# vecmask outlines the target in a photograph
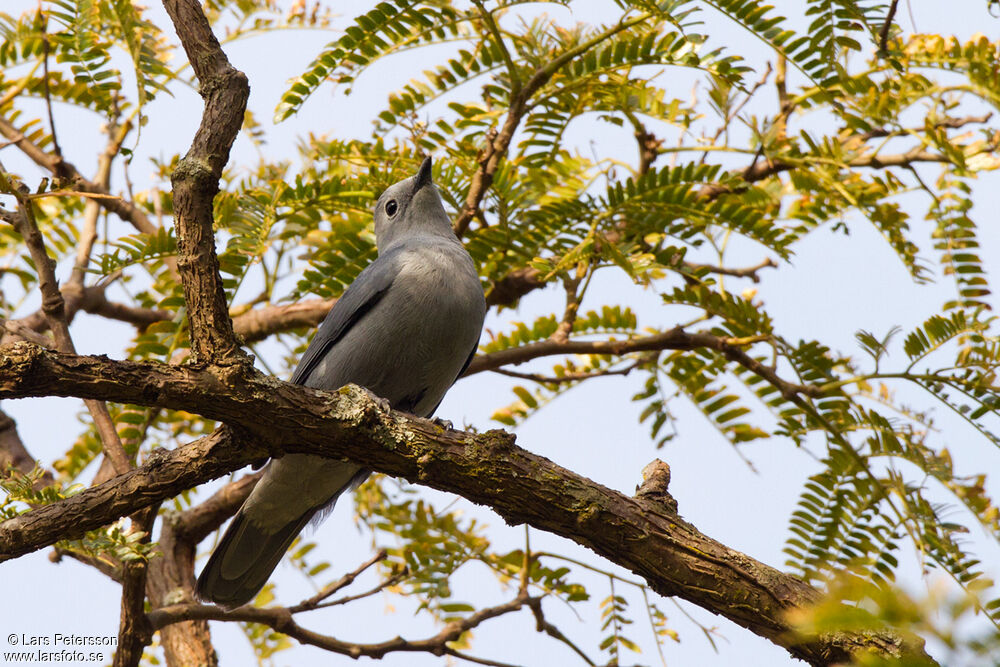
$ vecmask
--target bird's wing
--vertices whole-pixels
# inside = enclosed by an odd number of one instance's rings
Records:
[[[478,349],[479,342],[478,340],[473,343],[470,351],[468,356],[461,369],[456,376],[456,380],[462,377],[462,376],[469,367],[471,363],[475,356]]]
[[[304,384],[316,366],[339,340],[378,303],[390,288],[398,272],[398,260],[399,250],[394,249],[379,258],[362,272],[336,302],[320,327],[316,335],[301,359],[289,382],[299,384]]]

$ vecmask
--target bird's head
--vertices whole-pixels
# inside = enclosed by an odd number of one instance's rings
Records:
[[[432,179],[431,158],[426,157],[415,175],[394,184],[385,190],[379,198],[374,209],[375,230],[378,249],[383,251],[394,243],[411,236],[420,235],[444,235],[453,237],[451,223]]]

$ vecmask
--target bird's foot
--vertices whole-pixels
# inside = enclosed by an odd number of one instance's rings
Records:
[[[431,421],[437,426],[443,429],[448,431],[455,430],[453,424],[450,420],[443,419],[438,417],[434,417]]]
[[[380,411],[388,413],[392,410],[391,403],[386,399],[377,395],[366,388],[362,387],[370,399],[378,405]]]

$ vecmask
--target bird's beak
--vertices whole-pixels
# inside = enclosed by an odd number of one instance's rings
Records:
[[[432,182],[432,159],[428,156],[423,161],[420,168],[414,178],[412,193],[414,194],[424,187]]]

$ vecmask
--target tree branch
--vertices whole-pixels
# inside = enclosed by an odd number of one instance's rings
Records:
[[[292,304],[270,305],[245,311],[233,317],[234,330],[246,343],[262,340],[275,333],[306,327],[315,327],[324,319],[337,299],[309,299]]]
[[[0,188],[14,196],[17,200],[18,210],[16,215],[10,216],[16,230],[23,240],[35,265],[38,276],[38,284],[42,299],[42,310],[52,332],[57,349],[66,353],[74,353],[75,349],[66,318],[65,304],[55,274],[55,262],[48,256],[42,235],[36,223],[30,198],[24,185],[15,181],[0,164]],[[102,401],[85,399],[85,404],[92,417],[96,428],[100,436],[105,454],[113,465],[118,475],[130,469],[131,465],[106,406]]]
[[[529,102],[532,96],[547,83],[558,70],[599,43],[647,18],[643,15],[613,25],[581,44],[562,53],[535,71],[525,84],[519,87],[511,99],[507,115],[499,131],[492,129],[486,136],[486,145],[478,157],[479,167],[472,176],[465,203],[453,224],[454,231],[460,239],[473,219],[480,215],[479,205],[492,183],[501,160],[505,157],[511,141],[521,121],[530,108]]]
[[[772,258],[767,258],[758,264],[750,267],[738,268],[733,268],[722,266],[684,262],[684,267],[692,272],[699,271],[705,271],[722,275],[727,275],[737,277],[748,277],[755,283],[759,283],[760,279],[758,275],[759,271],[765,268],[777,268],[778,264]]]
[[[879,33],[878,48],[880,55],[887,53],[887,48],[888,36],[897,10],[898,0],[892,0],[889,7],[885,21]]]
[[[17,432],[16,421],[0,409],[0,471],[6,471],[10,466],[24,474],[30,473],[36,467],[36,460],[31,456]],[[51,471],[45,469],[39,479],[35,484],[36,489],[52,484],[54,480]]]
[[[145,647],[151,642],[152,630],[145,613],[144,605],[146,598],[147,570],[148,562],[143,559],[135,559],[122,563],[122,594],[118,646],[115,652],[113,663],[114,667],[135,667],[139,664]],[[144,534],[141,541],[148,543],[159,505],[157,503],[139,512],[134,516],[131,531],[140,531]]]
[[[57,176],[65,178],[74,183],[75,189],[92,194],[109,195],[95,200],[102,207],[129,223],[141,233],[152,234],[156,233],[157,228],[149,219],[143,211],[132,203],[119,197],[110,196],[110,192],[98,183],[86,179],[73,164],[45,151],[29,140],[13,125],[5,118],[0,117],[0,133],[19,149],[36,164]]]
[[[191,351],[196,361],[220,360],[230,364],[246,360],[237,343],[227,305],[215,249],[213,226],[213,200],[233,143],[242,125],[250,87],[245,75],[231,66],[213,33],[199,2],[195,0],[164,0],[164,6],[172,21],[200,85],[199,90],[206,102],[202,120],[188,152],[179,162],[172,175],[175,217],[179,251],[178,268],[181,275],[191,329]]]
[[[505,614],[517,611],[528,603],[528,596],[520,594],[512,600],[503,604],[483,609],[463,619],[448,623],[437,635],[421,640],[407,640],[400,637],[376,644],[358,644],[346,642],[305,629],[295,621],[291,611],[286,608],[261,608],[245,606],[229,611],[213,605],[190,604],[186,605],[174,605],[157,609],[148,615],[154,628],[158,629],[179,621],[196,619],[201,620],[236,621],[263,624],[302,643],[319,647],[331,652],[356,658],[365,657],[379,659],[392,652],[428,652],[438,656],[451,652],[447,644],[460,638],[463,634],[489,620]]]
[[[692,350],[702,348],[712,349],[759,375],[776,387],[786,397],[802,394],[812,397],[821,395],[820,390],[814,386],[791,383],[780,378],[773,369],[764,365],[744,352],[740,347],[764,339],[760,338],[743,339],[725,338],[706,333],[689,333],[678,327],[668,331],[643,337],[620,340],[588,341],[571,340],[563,343],[551,339],[481,355],[475,357],[466,372],[465,376],[489,370],[495,370],[510,364],[520,364],[540,357],[569,354],[610,354],[618,356],[630,353],[668,350]]]
[[[312,610],[329,605],[323,604],[330,596],[354,582],[358,576],[377,563],[385,560],[388,552],[384,549],[380,549],[376,554],[353,571],[346,574],[336,581],[325,587],[316,594],[300,603],[288,608],[292,614]],[[378,589],[384,587],[380,585]]]
[[[96,198],[88,198],[85,205],[83,226],[77,244],[77,255],[73,270],[67,285],[81,287],[83,286],[94,244],[97,238],[97,224],[100,211],[100,205]],[[132,126],[129,120],[120,125],[116,122],[111,124],[108,129],[109,139],[104,151],[98,156],[98,166],[95,180],[98,185],[106,190],[110,189],[110,179],[111,167],[114,159],[119,153],[125,139],[130,131]]]
[[[296,452],[348,459],[366,467],[461,496],[491,507],[511,525],[524,523],[573,540],[641,576],[661,595],[676,595],[723,615],[816,666],[846,661],[855,649],[868,648],[886,655],[920,654],[921,649],[891,635],[836,635],[805,639],[793,637],[785,617],[787,611],[819,600],[820,593],[802,581],[756,561],[705,536],[671,512],[657,498],[629,498],[513,445],[513,436],[498,430],[477,434],[443,430],[433,422],[393,412],[387,414],[367,392],[351,385],[334,392],[321,392],[275,380],[242,366],[180,367],[60,354],[23,343],[0,349],[0,397],[72,395],[189,410],[232,425],[212,435],[152,459],[146,465],[59,502],[33,510],[0,524],[0,558],[10,559],[61,539],[68,539],[269,455]]]

